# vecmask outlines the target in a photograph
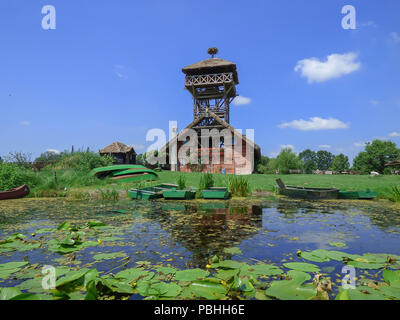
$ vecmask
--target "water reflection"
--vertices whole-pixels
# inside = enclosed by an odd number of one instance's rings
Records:
[[[111,203],[93,202],[69,202],[57,200],[43,201],[18,201],[8,203],[0,208],[0,239],[4,239],[12,233],[19,232],[29,235],[39,228],[54,228],[60,223],[67,221],[74,225],[83,225],[90,220],[100,220],[113,227],[110,232],[122,239],[107,246],[83,250],[77,254],[83,263],[91,263],[93,251],[98,252],[123,251],[131,257],[132,265],[137,261],[147,260],[152,263],[171,264],[178,267],[205,266],[212,255],[220,255],[228,259],[233,257],[223,252],[225,248],[239,247],[244,254],[233,256],[234,259],[243,260],[255,259],[278,262],[294,255],[297,250],[332,249],[331,242],[343,242],[348,245],[342,250],[352,253],[363,253],[368,252],[400,254],[400,212],[387,208],[383,208],[366,203],[342,205],[327,202],[285,201],[269,201],[254,203],[241,203],[230,201],[200,202],[124,201]],[[46,250],[36,254],[34,261],[45,263],[52,263],[46,255]],[[12,258],[14,253],[4,257],[0,252],[0,260]],[[104,270],[108,269],[110,261],[104,263]],[[44,235],[44,242],[48,241],[50,236]],[[34,253],[23,252],[31,258]],[[98,267],[103,270],[101,262]]]
[[[164,229],[168,231],[172,240],[187,249],[192,253],[191,261],[188,261],[187,266],[199,266],[203,267],[213,255],[224,255],[224,249],[238,245],[245,239],[249,239],[260,231],[262,227],[262,207],[253,205],[239,206],[229,206],[225,203],[207,203],[199,205],[181,205],[177,209],[176,205],[172,208],[180,210],[171,210],[171,206],[163,205],[160,212],[155,211],[146,215],[150,217],[161,224]]]

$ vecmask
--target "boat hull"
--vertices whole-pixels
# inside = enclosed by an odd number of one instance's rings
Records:
[[[290,187],[288,186],[284,189],[280,188],[279,191],[280,194],[293,198],[312,200],[335,199],[337,199],[339,194],[339,189],[312,188],[306,188]]]
[[[4,191],[0,192],[0,200],[16,199],[24,197],[29,194],[30,191],[28,186],[26,185],[22,185],[22,186],[17,188],[6,191]]]
[[[169,184],[163,184],[155,186],[139,189],[133,189],[129,190],[128,194],[131,199],[138,199],[149,200],[161,198],[163,197],[162,191],[175,188],[179,187],[177,185]]]
[[[225,200],[230,198],[230,193],[227,188],[209,188],[209,189],[201,191],[203,199],[223,199]]]
[[[194,199],[196,194],[196,191],[190,190],[167,190],[162,192],[164,199],[187,200]]]
[[[377,192],[372,192],[367,190],[365,191],[340,191],[339,194],[339,199],[364,199],[368,200],[369,199],[373,199],[377,197]]]

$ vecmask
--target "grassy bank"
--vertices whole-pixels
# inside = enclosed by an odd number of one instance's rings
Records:
[[[142,187],[162,183],[178,183],[179,178],[184,178],[186,186],[199,187],[202,173],[187,173],[164,171],[158,173],[159,177],[158,181],[151,182],[129,183],[118,183],[107,179],[101,180],[94,177],[81,170],[71,169],[45,169],[37,173],[33,172],[29,173],[29,181],[24,182],[30,186],[31,190],[30,197],[67,197],[80,200],[95,198],[111,200],[126,197],[126,191],[133,187]],[[244,177],[248,182],[252,191],[275,191],[276,179],[281,178],[288,185],[311,187],[334,187],[343,190],[362,190],[369,189],[378,192],[379,198],[390,199],[393,201],[400,201],[399,197],[396,198],[396,191],[392,191],[395,186],[400,187],[400,176],[383,176],[373,177],[365,175],[276,175],[255,174]],[[213,174],[214,186],[229,186],[229,175]],[[54,177],[54,172],[56,172],[56,180]]]
[[[254,174],[246,176],[253,191],[274,191],[276,183],[275,180],[280,178],[288,185],[310,187],[334,187],[343,190],[362,190],[369,189],[378,192],[380,198],[386,198],[390,196],[392,186],[400,186],[400,176],[396,176],[390,175],[373,177],[366,175],[309,175],[305,174],[295,175],[276,175]],[[159,172],[160,182],[173,182],[177,180],[179,175],[185,175],[188,186],[198,186],[200,181],[201,173],[180,173],[167,171]],[[214,174],[216,186],[227,186],[228,176],[220,174]]]

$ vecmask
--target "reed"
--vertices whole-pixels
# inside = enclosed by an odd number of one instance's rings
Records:
[[[400,202],[400,186],[394,185],[393,185],[389,190],[387,198],[391,201],[394,202]]]
[[[178,189],[182,190],[186,188],[186,177],[183,175],[179,175],[177,179],[177,181]]]
[[[232,196],[240,197],[244,197],[248,196],[251,192],[250,184],[248,179],[244,177],[239,177],[235,175],[233,175],[229,177],[228,187],[230,191]]]

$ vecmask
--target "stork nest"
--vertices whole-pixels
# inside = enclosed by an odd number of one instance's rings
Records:
[[[207,52],[207,53],[211,55],[212,57],[218,53],[218,48],[214,47],[212,47],[208,49]]]

